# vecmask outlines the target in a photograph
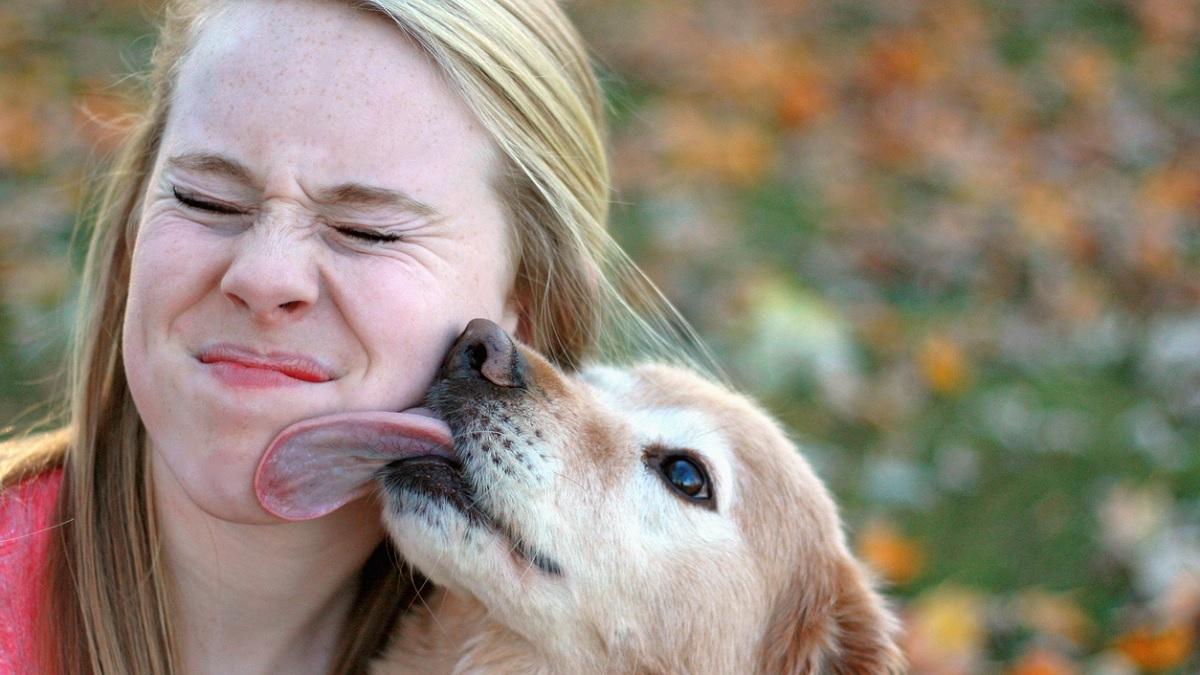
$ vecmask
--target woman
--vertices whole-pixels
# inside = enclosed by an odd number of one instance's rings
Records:
[[[293,421],[340,410],[400,410],[418,405],[445,349],[468,321],[480,315],[499,322],[564,366],[572,366],[612,335],[622,344],[658,333],[628,305],[628,266],[603,230],[608,197],[600,98],[580,40],[553,0],[470,0],[346,2],[335,0],[219,0],[171,6],[152,65],[150,106],[132,135],[107,188],[85,271],[65,430],[11,444],[0,455],[2,549],[0,583],[8,586],[0,617],[0,665],[14,672],[151,673],[358,673],[381,647],[412,590],[381,542],[376,505],[364,499],[314,522],[282,523],[263,511],[251,494],[252,471],[271,437]]]

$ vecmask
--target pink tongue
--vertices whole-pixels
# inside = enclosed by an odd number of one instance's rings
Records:
[[[418,410],[401,413],[378,412],[337,414],[301,421],[286,428],[274,439],[264,455],[255,474],[254,485],[259,503],[269,512],[283,519],[297,521],[320,517],[370,492],[373,472],[395,460],[426,455],[454,456],[452,438],[445,423]]]

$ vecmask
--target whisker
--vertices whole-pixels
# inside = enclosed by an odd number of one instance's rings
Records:
[[[449,636],[449,632],[439,619],[437,611],[431,606],[428,600],[425,596],[425,591],[432,586],[436,590],[436,585],[424,575],[421,575],[422,583],[414,588],[418,600],[423,608],[428,610],[427,614],[434,622],[443,635]],[[410,581],[413,575],[410,572]]]
[[[586,489],[585,485],[581,482],[572,478],[566,474],[560,471],[556,470],[553,473],[556,477],[561,478],[573,484],[582,491]]]
[[[527,564],[519,577],[518,581],[523,582],[526,576],[534,565],[526,556],[523,548],[521,544],[521,539],[514,539],[510,552],[511,554],[515,554],[527,562]]]

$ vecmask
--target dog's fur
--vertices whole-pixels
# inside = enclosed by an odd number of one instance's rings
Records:
[[[745,399],[684,370],[654,365],[625,370],[593,368],[569,377],[523,346],[514,346],[496,329],[485,337],[486,361],[479,345],[465,347],[472,373],[444,373],[430,392],[430,405],[453,430],[459,465],[403,461],[380,472],[386,525],[401,555],[435,585],[422,606],[407,614],[386,657],[374,666],[374,674],[424,673],[863,674],[903,672],[902,660],[893,639],[896,622],[847,548],[833,501],[800,453],[770,418]],[[687,457],[709,478],[710,499],[693,500],[674,488],[662,473],[665,459]]]

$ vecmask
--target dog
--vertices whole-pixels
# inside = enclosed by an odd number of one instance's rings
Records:
[[[373,668],[373,675],[455,673],[862,675],[905,672],[895,639],[897,623],[863,567],[848,550],[835,504],[797,448],[775,422],[749,400],[684,369],[659,364],[619,369],[599,366],[567,374],[487,320],[474,320],[451,349],[426,399],[430,414],[407,414],[399,423],[352,414],[302,423],[272,444],[268,457],[327,455],[331,447],[348,449],[335,475],[353,474],[346,467],[378,466],[373,470],[385,526],[402,558],[434,584],[423,603],[402,618],[394,641]],[[277,514],[298,519],[329,511],[364,491],[361,478],[337,478],[346,485],[319,488],[322,478],[281,478],[267,469],[255,483],[296,483],[287,488],[259,486],[260,501]],[[335,499],[298,497],[312,492],[343,494]]]

